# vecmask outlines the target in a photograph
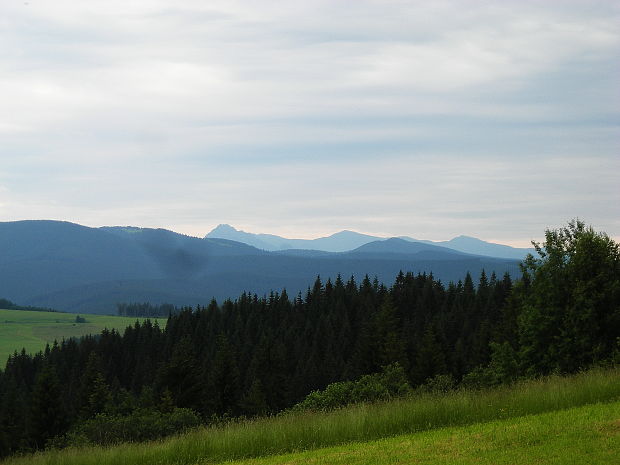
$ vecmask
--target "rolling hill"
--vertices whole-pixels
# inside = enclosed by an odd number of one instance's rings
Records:
[[[399,239],[373,241],[348,252],[323,252],[303,250],[268,252],[243,243],[219,238],[200,239],[161,229],[122,227],[91,228],[65,222],[45,221],[0,222],[0,250],[4,251],[0,266],[0,296],[24,305],[34,305],[81,313],[114,313],[118,302],[172,303],[176,305],[205,305],[212,299],[237,298],[244,290],[262,295],[285,288],[290,296],[307,290],[319,274],[323,280],[341,275],[346,279],[353,275],[359,282],[366,274],[389,284],[400,271],[430,272],[443,281],[458,281],[470,270],[475,280],[482,269],[500,275],[505,272],[518,273],[518,261],[467,254],[428,243],[409,242]]]

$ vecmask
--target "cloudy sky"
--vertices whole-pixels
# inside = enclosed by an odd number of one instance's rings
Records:
[[[62,219],[91,226],[126,225],[166,228],[200,237],[221,222],[246,230],[309,238],[347,229],[382,235],[400,235],[439,240],[463,234],[521,246],[576,217],[620,239],[620,3],[608,1],[239,1],[1,0],[0,5],[0,222],[27,219]]]

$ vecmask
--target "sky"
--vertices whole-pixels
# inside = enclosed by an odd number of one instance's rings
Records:
[[[462,234],[521,247],[543,238],[545,228],[557,229],[576,217],[620,240],[620,2],[586,1],[235,1],[0,0],[0,221],[55,218],[91,226],[114,225],[160,227],[200,237],[222,222],[243,230],[303,238],[320,237],[344,229],[386,236],[406,235],[420,239],[443,240]]]

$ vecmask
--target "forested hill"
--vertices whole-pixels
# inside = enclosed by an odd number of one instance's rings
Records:
[[[481,275],[476,284],[468,273],[456,284],[444,285],[428,274],[399,273],[389,288],[375,280],[316,280],[303,297],[274,293],[264,298],[244,293],[235,300],[184,310],[170,317],[165,330],[148,322],[128,327],[123,333],[104,331],[100,336],[64,341],[35,356],[15,353],[0,374],[0,454],[44,446],[48,440],[70,431],[79,436],[142,415],[147,411],[167,413],[186,407],[205,422],[232,416],[274,413],[293,405],[312,391],[342,380],[353,380],[389,366],[398,366],[404,377],[392,381],[416,386],[425,384],[445,389],[459,383],[476,386],[490,386],[554,372],[572,373],[596,364],[620,363],[620,252],[617,244],[576,222],[565,229],[547,232],[545,247],[525,262],[521,278],[513,282],[509,276]]]
[[[260,295],[285,289],[292,295],[305,291],[317,276],[334,280],[338,274],[347,278],[354,276],[359,282],[367,275],[389,283],[399,271],[426,272],[445,283],[462,279],[469,270],[476,281],[482,268],[501,277],[506,271],[513,275],[518,272],[518,261],[466,254],[430,244],[410,243],[397,239],[367,244],[354,251],[339,253],[301,251],[267,252],[239,242],[216,238],[201,239],[182,235],[167,230],[119,227],[105,228],[90,228],[70,223],[49,221],[0,222],[0,250],[4,251],[0,265],[0,296],[21,304],[84,313],[114,313],[118,302],[149,302],[154,305],[169,303],[178,306],[205,305],[212,299],[235,298],[248,289]]]

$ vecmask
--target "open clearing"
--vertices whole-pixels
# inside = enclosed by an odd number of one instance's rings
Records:
[[[99,334],[104,328],[115,329],[121,332],[128,326],[132,325],[138,320],[145,320],[145,318],[138,318],[101,315],[82,314],[87,323],[75,323],[77,314],[67,313],[12,310],[0,310],[0,365],[3,369],[7,360],[15,350],[20,351],[24,347],[28,353],[35,353],[45,348],[46,343],[52,344],[56,340],[60,342],[63,338],[78,337],[90,334]],[[167,319],[157,319],[159,325],[163,328],[166,323]]]

